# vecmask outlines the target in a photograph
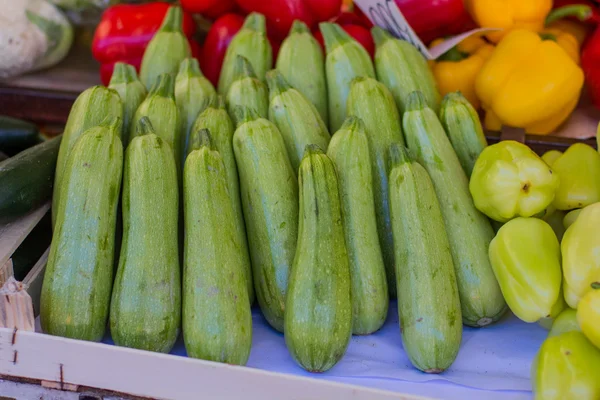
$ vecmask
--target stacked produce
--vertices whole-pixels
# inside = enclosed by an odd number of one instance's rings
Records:
[[[439,62],[431,67],[417,49],[378,27],[373,28],[374,58],[340,23],[320,22],[324,54],[311,31],[320,20],[277,21],[276,28],[290,30],[277,56],[266,32],[274,22],[266,9],[248,15],[226,50],[218,81],[207,79],[192,56],[180,9],[172,6],[143,54],[139,79],[134,66],[116,62],[109,87],[97,86],[84,91],[74,104],[58,151],[53,200],[54,233],[42,293],[41,323],[45,333],[93,341],[103,339],[107,322],[116,345],[169,353],[181,329],[189,356],[220,362],[245,365],[251,352],[253,299],[270,325],[284,334],[289,353],[300,366],[311,372],[325,372],[343,358],[352,334],[367,335],[379,330],[386,320],[390,298],[397,297],[402,343],[415,369],[438,374],[450,367],[460,351],[463,325],[482,328],[499,320],[508,308],[524,321],[553,327],[536,359],[531,381],[539,398],[569,398],[573,386],[583,388],[590,399],[600,396],[600,333],[600,263],[594,255],[600,247],[600,153],[583,143],[539,156],[523,144],[507,140],[488,147],[476,107],[480,101],[489,121],[517,124],[538,133],[557,127],[581,88],[583,75],[576,63],[557,43],[547,43],[531,30],[513,29],[505,35],[490,35],[497,47],[477,39],[466,52],[477,52],[465,95],[454,91],[441,96],[437,82],[449,66]],[[536,111],[519,104],[509,107],[519,84],[531,77],[519,61],[562,88],[564,97],[534,90]],[[508,60],[507,54],[516,52],[562,62],[561,66],[532,59]],[[41,145],[31,150],[52,156],[52,152]],[[569,74],[573,81],[561,86],[561,74]],[[484,18],[470,5],[472,16]],[[42,144],[58,147],[59,140]]]

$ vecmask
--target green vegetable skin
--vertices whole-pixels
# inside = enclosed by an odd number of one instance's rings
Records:
[[[62,136],[60,136],[30,148],[7,160],[0,162],[0,209],[0,220],[4,221],[21,216],[40,206],[51,197],[52,193],[56,163]]]
[[[370,162],[367,139],[364,125],[358,117],[348,117],[341,129],[334,135],[326,152],[334,163],[339,181],[340,197],[345,228],[345,234],[351,274],[353,315],[353,333],[366,335],[377,331],[383,324],[387,316],[389,300],[385,269],[378,239]]]
[[[192,127],[200,113],[207,108],[216,92],[210,81],[202,75],[199,65],[198,60],[194,58],[186,58],[181,63],[179,67],[179,71],[175,79],[175,84],[174,93],[178,110],[178,114],[180,119],[181,135],[182,162],[184,163]]]
[[[191,142],[199,142],[198,133],[203,129],[208,129],[211,136],[211,143],[220,154],[224,163],[228,181],[229,197],[231,201],[235,216],[234,221],[240,245],[242,246],[241,253],[244,259],[245,271],[247,282],[247,288],[250,304],[254,303],[255,295],[250,259],[246,235],[246,231],[241,204],[238,171],[232,143],[234,131],[232,122],[225,108],[225,103],[222,96],[214,96],[208,108],[198,116],[192,130]]]
[[[562,278],[560,261],[560,248],[558,240],[552,228],[543,220],[535,218],[516,218],[504,224],[490,244],[489,253],[492,266],[506,300],[510,308],[516,316],[526,322],[536,322],[542,318],[550,316],[552,308],[562,294],[561,287]]]
[[[276,69],[280,71],[290,85],[296,89],[301,93],[315,106],[324,122],[328,124],[328,110],[327,87],[324,58],[322,49],[320,45],[309,30],[307,25],[299,20],[295,20],[288,36],[281,45],[277,59],[276,65]]]
[[[233,142],[234,151],[240,177],[240,188],[253,271],[256,296],[262,311],[269,323],[278,330],[283,332],[286,288],[288,287],[288,278],[296,250],[296,242],[298,235],[298,189],[296,177],[286,153],[285,145],[277,128],[269,121],[260,117],[251,109],[237,108],[236,112],[240,121],[234,135]]]
[[[392,93],[401,115],[408,108],[408,95],[414,91],[419,91],[423,94],[425,101],[436,113],[439,109],[440,97],[432,72],[422,54],[409,42],[392,37],[388,32],[379,27],[373,27],[372,33],[376,46],[374,62],[378,80],[382,82]]]
[[[45,333],[82,340],[100,341],[104,336],[108,314],[113,276],[114,248],[116,213],[120,189],[123,160],[123,148],[119,137],[121,122],[119,118],[114,118],[108,122],[88,130],[79,138],[71,151],[64,169],[64,177],[60,190],[61,196],[57,208],[53,236],[41,294],[41,324]]]
[[[129,133],[131,129],[132,119],[137,109],[147,95],[146,89],[139,79],[135,68],[131,65],[120,62],[116,62],[112,76],[108,87],[115,90],[120,96],[123,108],[123,123],[121,137],[125,149],[129,142]]]
[[[140,126],[139,122],[142,117],[148,117],[153,127],[154,132],[169,145],[176,161],[176,165],[178,169],[178,177],[181,166],[181,139],[180,118],[174,95],[174,77],[170,74],[164,74],[159,76],[148,95],[135,112],[130,134],[130,141],[141,134],[138,130]]]
[[[560,335],[566,332],[575,331],[581,331],[577,319],[577,310],[566,308],[559,314],[552,325],[551,329],[549,333],[549,337],[556,336]]]
[[[177,337],[181,316],[181,288],[178,237],[178,218],[179,196],[175,160],[168,143],[155,134],[148,119],[144,118],[139,122],[141,135],[134,138],[127,149],[124,168],[123,191],[123,239],[118,268],[114,284],[110,312],[110,327],[113,340],[117,345],[165,353],[171,349]]]
[[[422,166],[411,159],[406,149],[400,144],[394,144],[390,149],[390,206],[396,256],[396,271],[398,295],[398,311],[404,347],[413,365],[426,373],[441,373],[451,365],[458,354],[462,335],[461,312],[459,296],[452,256],[438,200],[432,183],[426,171]]]
[[[336,132],[342,126],[347,114],[346,106],[350,90],[350,86],[353,79],[361,76],[375,78],[375,72],[371,58],[363,46],[346,33],[338,24],[326,23],[319,24],[324,39],[326,51],[325,67],[326,73],[328,94],[329,126],[331,132]]]
[[[185,247],[183,279],[183,331],[186,350],[190,356],[214,361],[244,365],[249,357],[252,339],[252,318],[245,277],[247,266],[244,261],[248,255],[241,254],[244,247],[236,233],[235,213],[231,202],[225,166],[219,152],[212,149],[209,132],[203,129],[200,134],[200,148],[191,152],[185,163],[184,172]]]
[[[28,148],[40,143],[42,139],[38,131],[37,126],[29,122],[18,119],[0,115],[0,151],[8,155],[12,156]]]
[[[102,86],[95,86],[86,90],[79,95],[72,107],[64,130],[57,161],[54,182],[52,204],[52,215],[53,225],[55,224],[57,217],[58,206],[60,202],[61,192],[61,180],[63,176],[69,154],[71,150],[82,133],[91,128],[97,126],[104,121],[113,118],[118,117],[121,125],[122,124],[123,108],[121,100],[118,93],[114,90],[106,88]],[[119,137],[122,128],[119,125]]]
[[[571,331],[547,339],[542,345],[532,365],[532,381],[535,400],[561,400],[565,399],[592,400],[600,398],[600,351],[591,344],[581,332]]]
[[[311,372],[321,372],[329,370],[342,358],[349,343],[352,331],[352,309],[349,261],[345,241],[342,211],[335,168],[331,160],[315,145],[309,145],[299,169],[300,205],[300,214],[297,250],[291,272],[286,300],[285,325],[285,339],[287,347],[295,361],[302,367]]]
[[[470,177],[476,161],[481,153],[487,145],[487,141],[484,135],[483,130],[479,116],[477,112],[465,97],[459,92],[454,92],[446,95],[442,100],[440,112],[440,120],[449,138],[463,168],[467,176]]]
[[[323,149],[327,148],[331,137],[318,111],[310,101],[296,89],[292,88],[279,71],[273,70],[268,72],[266,77],[269,88],[270,105],[268,110],[269,118],[278,128],[284,140],[290,160],[295,171],[297,171],[303,156],[306,145],[315,144]]]
[[[424,96],[418,92],[414,92],[409,96],[407,109],[403,117],[403,127],[408,146],[415,154],[418,160],[427,170],[434,185],[441,208],[451,248],[460,295],[463,323],[470,326],[484,326],[499,319],[506,310],[506,304],[488,258],[488,246],[494,235],[489,220],[482,214],[476,210],[469,192],[467,178],[439,120],[432,109],[427,106]]]
[[[394,260],[394,248],[389,207],[388,170],[389,147],[394,143],[403,143],[403,138],[400,118],[392,95],[386,87],[372,78],[359,77],[352,80],[347,106],[348,115],[354,115],[360,118],[364,122],[366,130],[371,163],[371,172],[373,180],[373,189],[379,238],[387,274],[388,288],[391,297],[396,297],[396,284]]]
[[[268,118],[269,108],[269,94],[268,89],[264,82],[257,78],[252,66],[246,58],[238,54],[235,59],[233,80],[228,90],[226,99],[229,113],[234,119],[236,123],[234,109],[239,106],[254,109],[261,118]]]
[[[577,143],[570,146],[568,150],[560,157],[556,159],[552,165],[552,170],[557,174],[560,179],[560,184],[557,189],[553,204],[558,210],[570,210],[587,206],[600,201],[600,154],[590,146],[583,143]]]
[[[256,13],[252,13],[247,16],[241,29],[234,37],[227,48],[221,70],[218,86],[218,93],[222,95],[226,95],[234,79],[235,59],[237,55],[243,56],[249,60],[259,80],[264,81],[266,72],[272,67],[273,61],[272,49],[269,41],[266,35],[266,20],[263,14]]]
[[[181,8],[176,6],[171,6],[168,10],[160,27],[152,39],[148,44],[143,56],[140,69],[140,79],[149,91],[155,84],[160,75],[165,74],[176,74],[181,62],[192,55],[189,43],[182,30],[183,16]],[[138,120],[135,120],[135,126]]]

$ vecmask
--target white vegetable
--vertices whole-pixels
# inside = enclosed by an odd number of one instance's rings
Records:
[[[73,39],[73,29],[67,19],[57,7],[44,0],[0,0],[0,61],[0,77],[5,78],[52,66],[64,58],[70,49]]]

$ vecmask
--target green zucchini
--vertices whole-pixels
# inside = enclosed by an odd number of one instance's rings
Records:
[[[235,119],[234,109],[239,106],[253,108],[261,118],[268,118],[269,108],[269,92],[265,83],[258,79],[251,64],[248,59],[238,54],[234,60],[233,80],[227,93],[226,100],[229,113]]]
[[[463,323],[470,326],[478,327],[487,325],[499,319],[507,309],[502,293],[491,266],[488,254],[488,248],[494,234],[489,220],[475,208],[469,189],[468,179],[436,114],[427,104],[424,96],[419,92],[412,92],[407,100],[407,105],[403,120],[404,131],[407,144],[430,175],[439,201],[452,252],[461,302]]]
[[[404,143],[401,127],[401,121],[392,94],[383,84],[372,78],[358,77],[351,82],[347,105],[348,115],[354,115],[360,118],[364,123],[367,135],[369,148],[373,181],[373,190],[379,239],[386,269],[389,293],[392,298],[396,297],[396,284],[394,260],[394,249],[389,207],[388,170],[389,147],[396,142]]]
[[[322,47],[312,34],[307,25],[303,22],[299,20],[295,20],[288,36],[282,43],[277,58],[276,69],[280,71],[288,82],[308,99],[318,110],[323,121],[327,124],[328,118],[327,85],[325,71],[325,65]]]
[[[50,251],[42,288],[40,318],[44,332],[69,338],[93,341],[101,341],[105,332],[113,280],[115,228],[123,165],[123,147],[119,137],[121,126],[120,118],[113,119],[88,130],[78,139],[70,152],[64,171]]]
[[[326,58],[325,62],[328,94],[329,127],[331,132],[336,132],[341,126],[346,118],[347,112],[346,104],[350,90],[351,81],[355,78],[361,76],[375,78],[375,70],[370,56],[364,48],[337,24],[329,23],[320,23],[320,29],[324,38],[326,50]]]
[[[123,124],[121,138],[125,149],[129,142],[129,133],[131,129],[132,122],[135,112],[147,95],[147,89],[139,79],[136,70],[134,66],[121,62],[115,63],[113,74],[108,87],[115,90],[120,96],[123,108]]]
[[[337,177],[333,162],[315,145],[309,145],[299,168],[299,185],[300,211],[297,249],[290,276],[286,300],[285,323],[285,339],[287,347],[295,361],[302,367],[311,372],[323,372],[329,370],[343,357],[351,337],[353,320],[349,261],[346,245]]]
[[[123,191],[123,238],[118,268],[114,284],[110,312],[110,327],[113,340],[117,345],[159,352],[169,352],[176,340],[181,318],[181,287],[178,236],[179,206],[179,193],[175,159],[168,143],[155,133],[148,118],[144,117],[139,122],[140,127],[138,131],[141,135],[135,137],[127,148],[124,168]]]
[[[184,176],[185,249],[183,279],[183,333],[186,350],[189,356],[219,362],[244,365],[249,357],[252,340],[252,315],[246,286],[247,256],[242,253],[243,247],[236,230],[236,215],[232,206],[225,167],[222,156],[212,147],[209,131],[204,129],[199,132],[199,149],[192,151],[185,161]]]
[[[211,143],[220,154],[224,163],[228,181],[229,197],[231,201],[235,216],[234,222],[241,247],[241,252],[244,259],[245,271],[247,282],[247,288],[250,304],[254,303],[255,295],[250,258],[247,241],[241,202],[240,195],[238,172],[232,143],[234,131],[232,122],[225,108],[225,103],[221,95],[213,96],[209,107],[199,115],[192,129],[191,142],[199,141],[199,137],[198,133],[203,129],[208,129],[211,136]]]
[[[81,93],[75,101],[70,111],[63,135],[56,163],[56,169],[54,181],[52,204],[52,218],[55,225],[61,193],[61,181],[70,151],[82,133],[91,128],[99,125],[106,119],[110,119],[118,117],[119,125],[119,138],[121,134],[123,113],[122,102],[119,95],[115,90],[106,88],[102,86],[94,86]]]
[[[22,216],[40,206],[51,198],[52,193],[56,163],[62,136],[43,142],[20,153],[15,156],[4,161],[0,162],[0,202],[0,220],[4,221]]]
[[[321,148],[326,149],[331,138],[326,126],[315,106],[302,94],[297,90],[291,87],[280,72],[275,69],[267,73],[266,77],[269,88],[270,102],[268,112],[269,118],[278,128],[284,140],[294,170],[298,169],[303,156],[305,147],[309,144],[318,144]]]
[[[234,151],[240,177],[241,196],[253,269],[255,291],[260,307],[268,322],[277,330],[283,331],[285,302],[285,297],[289,273],[295,253],[298,228],[298,191],[297,180],[288,157],[282,137],[274,124],[267,120],[259,117],[253,109],[236,108],[239,123],[234,135],[233,142]]]
[[[26,121],[6,116],[0,115],[0,150],[10,156],[12,156],[20,152],[41,142],[42,138],[39,134],[38,129],[36,125]]]
[[[462,332],[460,301],[452,255],[439,203],[431,180],[427,172],[421,165],[410,159],[407,150],[400,144],[394,144],[390,149],[390,176],[389,180],[390,204],[396,260],[396,269],[398,300],[398,311],[402,335],[403,346],[414,366],[420,370],[429,373],[439,373],[447,369],[454,362],[460,347]]]
[[[385,267],[378,238],[370,158],[366,131],[363,122],[357,117],[352,116],[347,118],[341,129],[335,133],[329,145],[327,153],[334,163],[338,175],[346,241],[350,265],[352,289],[353,319],[353,333],[363,335],[375,332],[384,324],[387,314],[389,301]]]

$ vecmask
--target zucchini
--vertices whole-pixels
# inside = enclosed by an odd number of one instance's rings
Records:
[[[123,165],[123,147],[119,137],[121,126],[120,117],[109,121],[86,131],[77,141],[70,152],[64,171],[64,177],[60,189],[61,194],[57,209],[52,241],[41,292],[40,309],[41,326],[46,333],[80,340],[100,341],[104,336],[108,314],[113,278],[115,228]]]
[[[351,83],[347,106],[348,115],[354,115],[360,118],[364,123],[367,135],[370,156],[373,181],[373,190],[379,239],[386,269],[390,297],[396,297],[396,284],[394,260],[394,248],[389,208],[388,167],[389,147],[396,142],[403,143],[401,121],[392,94],[383,84],[372,78],[357,77]]]
[[[239,123],[233,138],[234,151],[240,177],[241,196],[252,264],[256,297],[263,313],[269,324],[279,331],[283,331],[285,302],[285,297],[289,273],[295,253],[298,228],[298,191],[297,180],[286,152],[283,140],[275,125],[266,119],[260,118],[253,109],[236,108]]]
[[[268,89],[264,82],[258,79],[249,60],[238,54],[234,61],[233,80],[227,93],[226,100],[229,113],[235,119],[234,109],[239,106],[253,108],[261,118],[268,118],[269,108],[269,94]]]
[[[375,78],[375,72],[371,57],[364,48],[337,24],[331,23],[321,23],[319,26],[324,38],[326,50],[326,57],[325,61],[328,95],[329,128],[331,132],[335,132],[342,126],[348,112],[346,106],[352,79],[361,76]]]
[[[323,121],[328,123],[328,112],[327,85],[325,73],[325,65],[322,47],[312,34],[307,25],[303,22],[299,20],[295,20],[288,36],[282,43],[277,58],[276,65],[276,69],[280,71],[288,82],[308,99],[318,110]]]
[[[123,238],[118,268],[114,284],[110,312],[110,327],[113,340],[117,345],[159,352],[169,352],[176,340],[181,318],[181,288],[178,239],[179,196],[175,157],[168,143],[155,133],[148,118],[144,117],[139,122],[138,131],[141,135],[135,137],[127,148],[124,168],[123,191]]]
[[[131,65],[121,62],[117,62],[114,66],[114,70],[108,87],[115,90],[120,96],[123,108],[123,124],[121,138],[125,149],[129,142],[129,133],[131,129],[132,122],[135,112],[145,98],[147,94],[146,88],[139,79],[135,67]]]
[[[81,93],[75,101],[70,111],[63,135],[56,163],[52,203],[52,215],[53,225],[55,224],[57,216],[58,206],[60,202],[61,188],[60,184],[69,154],[74,145],[83,132],[102,123],[107,119],[118,118],[122,125],[123,111],[123,106],[119,95],[115,90],[106,88],[102,86],[94,86]],[[119,136],[120,138],[122,126],[119,126]]]
[[[254,303],[255,295],[250,259],[240,195],[238,172],[232,143],[234,131],[232,122],[225,108],[225,103],[221,95],[217,95],[212,98],[209,107],[199,115],[192,129],[191,142],[199,142],[199,133],[202,129],[206,129],[210,132],[212,144],[222,157],[224,163],[228,181],[228,188],[235,216],[234,221],[244,261],[248,295],[250,300],[250,304]]]
[[[62,136],[58,136],[28,149],[7,160],[0,162],[0,202],[0,220],[4,221],[24,215],[42,205],[51,198],[54,180],[54,173]]]
[[[400,144],[394,144],[390,149],[390,176],[389,180],[390,204],[396,260],[396,269],[398,300],[398,309],[403,345],[413,365],[420,370],[429,373],[439,373],[449,368],[458,354],[462,335],[461,312],[459,294],[450,246],[438,200],[431,180],[427,172],[421,165],[410,159],[407,150]]]
[[[402,120],[407,145],[415,154],[419,163],[423,165],[429,174],[434,186],[440,205],[452,253],[461,302],[463,323],[470,326],[478,327],[487,325],[499,319],[504,313],[507,307],[492,268],[488,255],[488,248],[494,234],[489,220],[475,208],[469,189],[469,182],[457,156],[435,112],[427,105],[425,97],[419,92],[412,92],[407,100],[407,108]]]
[[[346,246],[337,178],[333,162],[315,145],[309,145],[299,168],[300,210],[298,240],[297,249],[290,276],[286,300],[285,323],[285,339],[287,347],[295,361],[302,367],[311,372],[324,372],[334,366],[344,355],[352,335],[352,307],[349,259]]]
[[[249,357],[252,340],[252,316],[246,285],[247,255],[242,252],[243,247],[236,230],[236,215],[232,206],[223,157],[212,146],[209,131],[204,129],[199,132],[199,149],[192,151],[186,160],[184,171],[184,189],[185,239],[183,282],[183,333],[186,350],[191,357],[232,364],[244,365]]]
[[[290,160],[296,172],[302,159],[305,147],[309,144],[316,144],[326,150],[330,140],[330,134],[317,109],[308,99],[297,90],[291,87],[280,72],[275,69],[267,73],[266,77],[269,88],[270,103],[268,111],[269,118],[278,128],[284,140]]]
[[[347,248],[350,265],[352,289],[353,319],[353,334],[368,335],[378,330],[386,320],[389,301],[385,267],[379,243],[376,220],[370,157],[365,126],[360,118],[351,116],[347,118],[341,129],[335,133],[329,145],[327,153],[334,163],[338,175]]]
[[[6,116],[0,115],[0,150],[10,156],[12,156],[41,142],[42,140],[36,125],[26,121]]]

